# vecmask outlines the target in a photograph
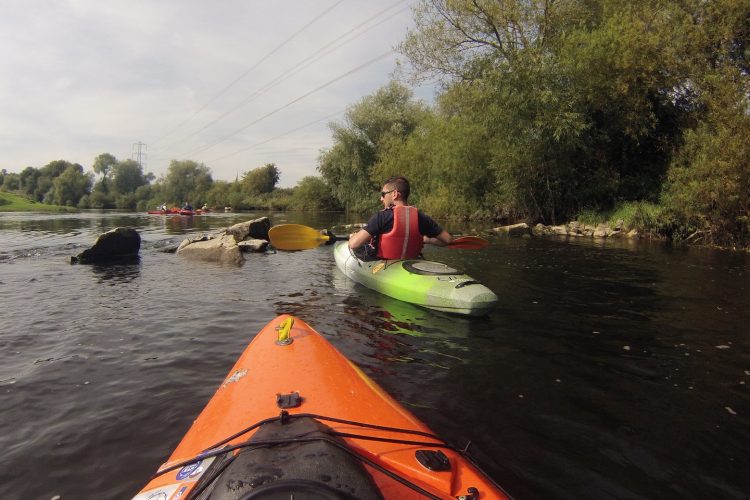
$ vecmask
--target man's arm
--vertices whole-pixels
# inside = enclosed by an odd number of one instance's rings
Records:
[[[362,229],[354,234],[350,236],[348,243],[350,249],[356,249],[362,246],[369,241],[373,237],[366,230]]]
[[[430,244],[438,246],[445,246],[449,244],[453,239],[451,234],[444,230],[435,237],[430,237],[424,236],[423,240],[425,244]]]

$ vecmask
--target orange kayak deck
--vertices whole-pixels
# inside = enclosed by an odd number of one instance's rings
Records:
[[[250,343],[168,460],[134,499],[158,498],[172,499],[189,497],[201,477],[219,457],[206,451],[247,443],[259,429],[242,432],[262,420],[278,418],[283,412],[290,419],[308,415],[331,417],[336,421],[318,419],[337,434],[361,460],[384,499],[435,498],[497,499],[508,498],[507,494],[464,456],[448,446],[337,350],[322,336],[300,319],[287,315],[281,315],[266,325]],[[423,464],[425,454],[447,460],[439,470],[432,470]],[[375,424],[377,428],[364,427],[355,423]],[[392,474],[404,479],[406,483],[393,478]],[[407,434],[393,429],[412,431]]]

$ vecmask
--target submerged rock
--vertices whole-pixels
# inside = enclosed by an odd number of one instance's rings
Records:
[[[141,239],[138,233],[135,229],[126,227],[118,227],[99,236],[92,247],[82,252],[76,256],[71,256],[70,260],[71,264],[101,264],[111,262],[118,262],[129,259],[137,259],[140,248]]]

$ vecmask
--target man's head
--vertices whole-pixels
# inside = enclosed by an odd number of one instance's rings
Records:
[[[393,205],[400,204],[407,204],[410,191],[409,181],[405,177],[399,176],[395,176],[386,180],[383,185],[381,192],[381,199],[386,208]]]

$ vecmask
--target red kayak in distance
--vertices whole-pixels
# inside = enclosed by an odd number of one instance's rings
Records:
[[[180,214],[181,210],[181,209],[175,207],[164,210],[152,210],[147,212],[148,214],[159,215]]]

